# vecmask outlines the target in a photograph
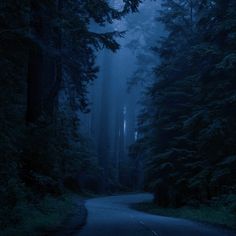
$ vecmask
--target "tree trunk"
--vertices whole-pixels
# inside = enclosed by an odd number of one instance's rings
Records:
[[[27,107],[26,120],[28,123],[35,122],[39,116],[41,112],[42,108],[42,81],[43,59],[43,53],[41,48],[33,42],[33,46],[30,49],[29,55],[27,85],[28,83],[27,94]],[[37,1],[32,0],[30,1],[31,9],[31,19],[30,23],[31,31],[35,38],[42,39],[43,33],[43,28],[42,11],[40,6]]]
[[[35,41],[30,49],[28,67],[28,76],[27,81],[28,85],[27,108],[26,121],[29,123],[35,122],[43,112],[48,117],[53,117],[53,112],[55,105],[55,98],[59,89],[62,78],[62,65],[60,53],[62,46],[62,34],[59,26],[54,32],[52,22],[54,16],[52,12],[56,7],[59,11],[62,7],[62,1],[60,0],[56,3],[52,3],[44,6],[42,6],[36,1],[31,0],[31,20],[30,25],[32,34],[36,40]],[[58,51],[57,56],[53,55],[54,48]]]

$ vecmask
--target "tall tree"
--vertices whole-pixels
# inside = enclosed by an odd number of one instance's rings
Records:
[[[147,90],[147,95],[144,107],[144,111],[140,117],[140,128],[141,138],[137,143],[137,151],[145,157],[147,167],[146,180],[147,186],[156,193],[156,201],[161,205],[166,206],[170,205],[179,206],[193,199],[204,202],[224,193],[229,193],[235,185],[234,177],[235,149],[231,141],[235,136],[235,132],[229,128],[235,126],[231,122],[235,117],[235,111],[232,107],[235,102],[235,83],[232,79],[235,69],[235,45],[232,41],[235,30],[235,13],[233,1],[181,1],[165,0],[159,19],[164,24],[169,33],[166,37],[162,39],[154,50],[161,58],[161,64],[155,68],[156,79]]]

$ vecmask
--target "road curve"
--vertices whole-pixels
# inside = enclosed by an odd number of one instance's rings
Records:
[[[149,201],[152,199],[152,195],[148,194],[133,194],[127,195],[115,196],[91,199],[86,202],[86,206],[88,210],[88,216],[87,225],[78,233],[73,236],[236,236],[236,234],[225,229],[218,228],[204,224],[187,220],[173,218],[169,217],[157,216],[141,212],[139,212],[129,208],[129,204],[138,202]]]

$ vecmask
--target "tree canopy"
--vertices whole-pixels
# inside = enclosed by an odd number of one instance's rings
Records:
[[[160,39],[153,49],[153,53],[160,56],[161,62],[155,69],[156,78],[152,85],[146,90],[146,96],[142,113],[139,118],[139,126],[140,138],[132,149],[136,150],[137,155],[145,157],[147,178],[146,183],[147,187],[156,193],[156,201],[165,206],[167,205],[180,206],[194,199],[203,202],[226,193],[235,192],[235,157],[236,149],[233,143],[236,137],[235,128],[235,101],[236,84],[234,79],[235,71],[235,26],[235,20],[236,14],[234,1],[181,1],[165,0],[158,20],[163,23],[169,35]]]

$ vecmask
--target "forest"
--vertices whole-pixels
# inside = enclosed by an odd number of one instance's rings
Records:
[[[72,235],[67,233],[53,234],[46,230],[61,224],[76,208],[74,199],[78,199],[81,225],[86,224],[86,217],[91,215],[85,204],[83,199],[121,194],[149,192],[154,196],[150,207],[160,209],[179,209],[190,207],[195,209],[216,208],[220,210],[218,224],[228,220],[227,226],[236,229],[236,9],[236,0],[230,0],[30,0],[0,0],[0,182],[0,234],[4,236],[51,235]],[[84,236],[101,236],[88,233]],[[213,236],[218,234],[198,234]]]

